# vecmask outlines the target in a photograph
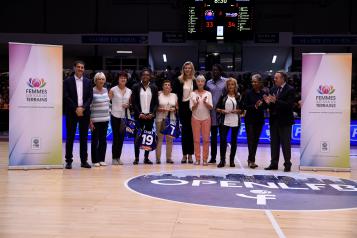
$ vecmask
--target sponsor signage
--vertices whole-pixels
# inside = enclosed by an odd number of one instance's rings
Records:
[[[295,124],[292,127],[292,136],[291,140],[292,144],[296,145],[300,144],[301,132],[301,125],[300,120],[295,120]],[[270,133],[269,129],[270,129],[268,120],[266,120],[265,124],[263,127],[262,134],[261,134],[259,143],[264,144],[270,144]],[[351,121],[350,131],[351,141],[351,145],[353,146],[357,146],[357,121]],[[244,120],[241,121],[243,121],[240,129],[238,135],[238,143],[247,143],[247,140],[245,127]],[[111,124],[109,123],[107,134],[107,138],[108,140],[112,140],[112,133]],[[63,139],[64,140],[66,139],[65,120],[65,118],[63,118],[63,125],[64,125],[62,133]],[[77,129],[76,134],[76,139],[80,140],[79,139],[79,132]],[[181,137],[177,138],[173,140],[177,142],[181,141]],[[90,129],[88,133],[88,138],[90,139],[91,138],[91,134]],[[126,140],[133,140],[132,136],[127,138],[124,139]],[[229,136],[228,141],[231,140]]]
[[[86,36],[82,36],[82,43],[95,44],[147,44],[148,42],[148,36],[144,35],[126,36],[105,35],[104,35],[84,35]]]
[[[9,123],[9,169],[26,168],[62,168],[62,138],[61,134],[62,122],[62,97],[63,67],[62,46],[18,43],[9,43],[9,84],[10,90],[9,94],[10,98]]]

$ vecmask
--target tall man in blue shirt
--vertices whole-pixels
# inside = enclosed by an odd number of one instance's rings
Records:
[[[212,79],[208,80],[206,84],[207,89],[211,92],[212,96],[213,108],[211,111],[211,158],[208,163],[216,163],[217,147],[217,137],[219,126],[218,122],[217,121],[217,117],[216,106],[220,97],[226,88],[226,78],[222,77],[223,69],[223,67],[219,64],[214,64],[212,67]]]

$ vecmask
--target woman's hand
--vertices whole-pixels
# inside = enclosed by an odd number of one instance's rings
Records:
[[[258,100],[255,104],[255,108],[258,109],[258,107],[259,107],[263,104],[262,100]]]
[[[222,109],[217,109],[217,113],[218,112],[222,114],[226,114],[231,113],[229,111]]]
[[[129,104],[128,103],[124,103],[123,102],[122,107],[125,109],[129,108]]]
[[[231,113],[240,114],[242,113],[242,110],[240,109],[235,109],[231,111]]]

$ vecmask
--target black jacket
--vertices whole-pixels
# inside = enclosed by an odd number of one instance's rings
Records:
[[[183,89],[183,83],[181,83],[181,82],[178,78],[174,78],[176,79],[172,81],[172,88],[173,90],[171,91],[177,95],[178,99],[179,106],[181,103],[182,105]],[[193,82],[193,91],[197,89],[197,85],[195,80],[191,81]]]
[[[294,120],[293,109],[295,98],[295,91],[293,87],[287,84],[285,84],[285,85],[277,98],[277,99],[275,103],[271,103],[268,105],[270,116],[270,123],[277,121],[279,125],[292,125],[294,124]],[[278,88],[275,86],[270,89],[270,94],[277,94]]]
[[[131,101],[133,110],[134,110],[134,118],[137,120],[142,112],[140,101],[140,89],[143,88],[144,88],[141,82],[136,84],[135,84],[132,89]],[[150,113],[151,113],[155,116],[158,105],[158,90],[155,84],[150,83],[149,86],[151,90],[152,96],[152,98],[150,104]]]
[[[243,100],[243,107],[245,111],[246,109],[245,118],[245,124],[265,124],[264,111],[266,108],[266,104],[264,104],[264,101],[263,97],[264,93],[262,90],[258,93],[257,93],[253,90],[249,90],[245,96]],[[255,108],[256,102],[260,99],[263,103],[263,104],[257,108]]]
[[[222,94],[218,101],[217,106],[216,104],[216,109],[220,109],[225,110],[225,105],[228,98],[228,94],[227,93],[223,93],[225,94]],[[224,123],[225,118],[225,114],[217,112],[217,122],[219,125],[223,125]],[[235,109],[239,109],[243,107],[242,106],[241,98],[240,94],[236,94],[235,98],[237,103]],[[240,116],[241,115],[237,114],[238,125],[239,127],[241,123]]]
[[[63,90],[64,110],[65,114],[68,115],[72,116],[76,115],[76,109],[78,106],[78,100],[76,82],[74,76],[72,76],[64,80],[63,86]],[[87,78],[83,76],[83,106],[81,106],[85,109],[84,112],[84,116],[89,116],[90,114],[90,105],[92,101],[93,97],[93,88],[90,79]]]

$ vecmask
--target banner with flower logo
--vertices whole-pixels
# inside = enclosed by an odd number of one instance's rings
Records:
[[[302,169],[341,170],[350,170],[350,124],[351,90],[352,54],[348,53],[308,53],[303,55],[302,62],[302,99],[301,122],[301,142],[300,146],[301,152],[300,167]]]
[[[18,43],[9,43],[9,70],[10,102],[9,135],[9,169],[54,168],[62,168],[62,73],[63,65],[62,46],[52,45],[45,45]]]

